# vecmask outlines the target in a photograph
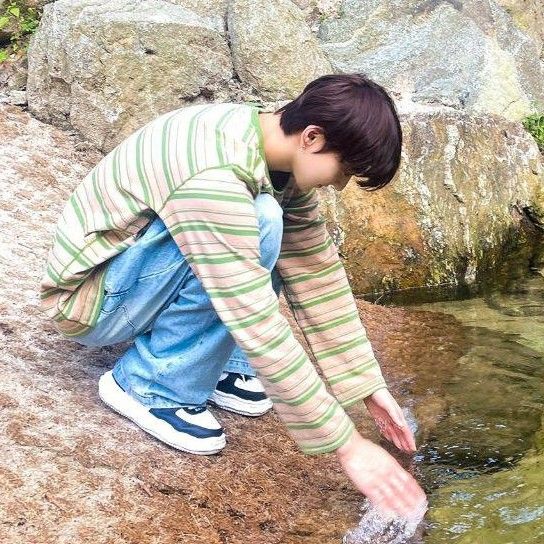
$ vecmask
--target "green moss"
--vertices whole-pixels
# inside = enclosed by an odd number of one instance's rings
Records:
[[[35,8],[25,5],[18,0],[10,0],[3,11],[4,12],[0,12],[0,30],[6,29],[10,35],[10,41],[8,45],[0,49],[0,63],[8,61],[25,53],[27,49],[30,37],[34,33],[38,26],[41,12]]]
[[[524,127],[533,137],[536,141],[539,148],[541,152],[544,152],[544,114],[534,114],[523,119],[522,123]]]

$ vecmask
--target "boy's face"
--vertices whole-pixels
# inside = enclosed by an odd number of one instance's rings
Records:
[[[341,162],[340,157],[337,153],[333,152],[317,153],[323,146],[325,142],[323,134],[316,131],[309,130],[310,126],[301,133],[301,142],[294,158],[293,169],[292,173],[296,184],[299,189],[304,192],[316,187],[331,186],[340,191],[346,186],[351,176],[345,169]],[[301,149],[303,144],[306,149]]]

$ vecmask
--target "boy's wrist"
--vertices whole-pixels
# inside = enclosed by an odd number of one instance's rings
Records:
[[[341,461],[346,459],[350,457],[356,449],[357,450],[360,446],[363,446],[366,441],[359,433],[358,431],[354,430],[349,439],[341,446],[335,450],[336,455]]]

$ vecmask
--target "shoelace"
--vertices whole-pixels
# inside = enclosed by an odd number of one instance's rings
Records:
[[[192,415],[195,415],[201,413],[206,410],[206,407],[205,406],[202,406],[198,407],[193,407],[195,408],[185,407],[184,409],[186,412]]]
[[[252,376],[241,374],[237,373],[239,374],[235,374],[244,382],[247,382],[255,378]]]

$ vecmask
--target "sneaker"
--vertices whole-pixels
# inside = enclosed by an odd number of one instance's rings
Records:
[[[102,401],[115,411],[131,420],[143,430],[167,444],[175,448],[186,452],[200,455],[215,454],[224,448],[226,444],[225,436],[219,423],[205,406],[192,408],[177,407],[169,408],[150,408],[142,404],[124,391],[114,378],[112,372],[108,371],[99,379],[99,395]]]
[[[240,414],[248,416],[259,416],[264,414],[272,408],[272,403],[266,395],[261,382],[255,377],[245,375],[236,373],[222,373],[215,390],[209,400],[211,404],[223,409]]]

